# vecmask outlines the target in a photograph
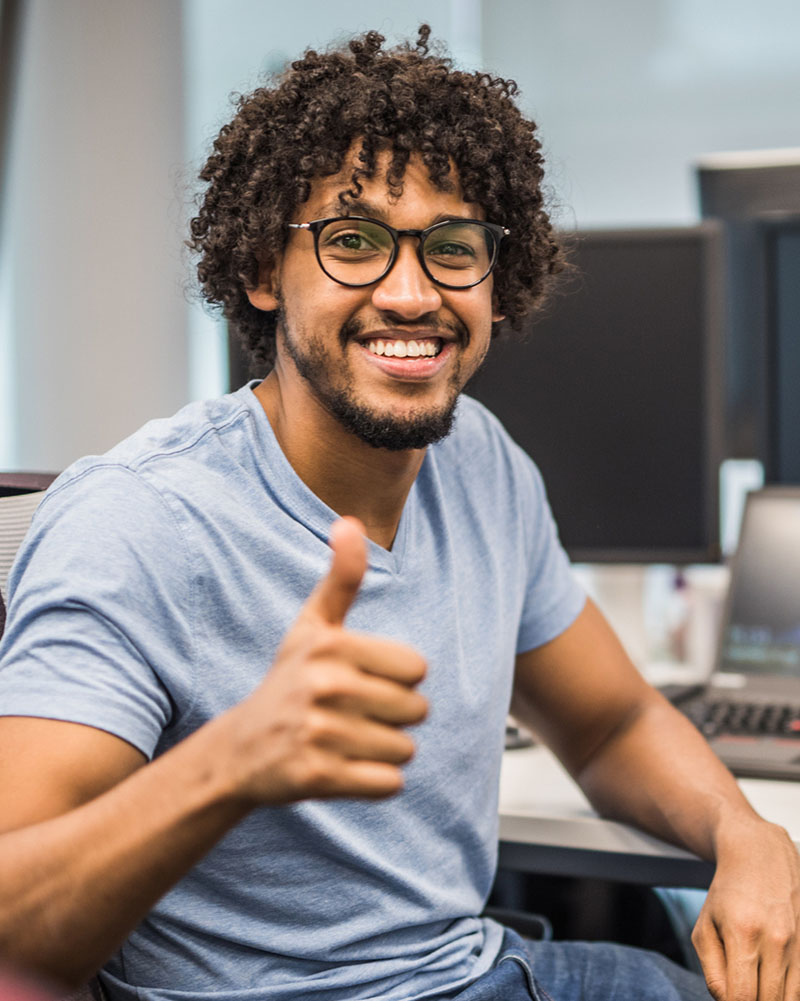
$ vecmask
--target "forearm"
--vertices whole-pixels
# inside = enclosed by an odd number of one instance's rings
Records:
[[[212,734],[203,729],[155,762],[145,766],[105,794],[59,817],[0,836],[0,952],[6,961],[51,977],[67,986],[81,983],[107,959],[159,898],[187,872],[248,810],[244,804],[228,795],[226,777],[215,770]]]
[[[707,743],[690,722],[659,696],[654,695],[622,726],[608,737],[573,774],[592,803],[604,815],[632,823],[666,840],[684,847],[709,860],[717,860],[728,844],[730,833],[755,829],[764,823],[746,800],[733,777],[712,752]]]

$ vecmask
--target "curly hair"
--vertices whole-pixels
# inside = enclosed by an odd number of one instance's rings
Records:
[[[493,281],[497,307],[514,329],[540,303],[563,262],[542,195],[543,160],[534,122],[525,118],[512,99],[518,93],[515,81],[454,69],[450,57],[429,48],[430,27],[421,25],[416,43],[384,48],[385,38],[373,30],[323,54],[309,49],[269,86],[238,98],[236,117],[222,128],[198,177],[207,184],[186,245],[199,255],[197,272],[203,297],[231,322],[255,364],[272,364],[278,313],[260,311],[251,305],[244,290],[257,286],[260,265],[275,258],[285,246],[288,223],[299,205],[308,199],[314,178],[336,174],[356,142],[359,150],[348,190],[340,194],[342,210],[361,193],[361,179],[374,177],[379,153],[391,154],[386,174],[389,197],[402,195],[404,173],[412,153],[419,156],[438,190],[452,190],[454,164],[465,200],[481,205],[488,220],[508,226],[512,235],[503,242]]]

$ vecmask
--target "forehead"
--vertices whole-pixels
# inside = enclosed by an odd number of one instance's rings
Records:
[[[386,152],[378,155],[377,168],[373,177],[360,179],[362,191],[357,200],[349,199],[353,214],[368,215],[400,225],[403,218],[412,215],[420,220],[446,215],[454,215],[472,218],[483,218],[482,206],[464,201],[460,182],[454,164],[447,178],[453,184],[450,191],[442,191],[433,184],[427,168],[417,153],[411,155],[402,179],[403,191],[399,198],[391,196],[387,183],[386,172],[390,162],[390,154]],[[352,153],[337,174],[317,178],[312,182],[310,195],[307,201],[298,207],[296,221],[338,215],[343,212],[338,196],[352,188],[351,176],[358,162]]]

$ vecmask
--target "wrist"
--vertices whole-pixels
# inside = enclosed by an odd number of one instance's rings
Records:
[[[174,747],[166,756],[181,760],[180,774],[194,802],[194,809],[199,813],[218,814],[223,823],[232,826],[245,816],[256,804],[250,802],[243,794],[236,764],[235,734],[231,732],[231,724],[227,713],[209,721]]]
[[[788,834],[785,829],[776,824],[765,820],[753,811],[749,810],[739,813],[734,817],[727,816],[718,823],[713,839],[714,857],[717,864],[748,858],[757,850],[762,853],[768,844],[781,845],[792,844]]]

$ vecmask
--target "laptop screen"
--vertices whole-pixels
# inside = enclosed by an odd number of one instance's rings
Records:
[[[730,590],[722,632],[718,670],[743,674],[800,675],[800,488],[776,487],[748,494],[737,552],[732,565]]]

